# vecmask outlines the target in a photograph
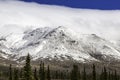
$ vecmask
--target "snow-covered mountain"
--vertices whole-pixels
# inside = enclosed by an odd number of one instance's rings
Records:
[[[6,59],[17,61],[22,61],[25,59],[20,59],[24,57],[29,53],[30,54],[33,61],[37,61],[43,59],[53,60],[52,59],[63,61],[66,60],[70,60],[82,62],[101,61],[119,61],[120,59],[120,52],[119,50],[120,48],[116,45],[107,40],[104,39],[100,37],[95,34],[79,34],[69,29],[70,28],[63,27],[59,26],[61,27],[52,28],[50,27],[38,28],[33,30],[31,29],[25,31],[25,32],[17,34],[13,33],[10,34],[6,36],[1,36],[0,41],[0,57]]]
[[[84,62],[97,61],[101,62],[102,61],[119,61],[120,59],[120,33],[119,35],[120,27],[120,17],[119,19],[120,11],[118,10],[100,10],[82,9],[78,9],[70,8],[62,6],[49,5],[45,5],[34,3],[27,3],[22,1],[8,0],[0,0],[0,62],[1,60],[14,61],[23,61],[25,56],[29,53],[30,54],[33,61],[37,61],[42,59],[53,60],[53,59],[62,61],[66,60]],[[61,26],[61,25],[66,27],[55,27],[57,26]],[[48,27],[45,26],[50,26]]]

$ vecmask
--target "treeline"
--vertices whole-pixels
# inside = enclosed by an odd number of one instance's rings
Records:
[[[24,67],[19,69],[17,68],[12,67],[12,66],[10,63],[9,70],[8,69],[7,73],[2,73],[1,71],[0,76],[0,80],[120,80],[120,77],[116,70],[112,71],[107,70],[107,68],[105,67],[103,67],[102,71],[99,71],[102,73],[100,73],[96,70],[96,66],[93,64],[91,68],[92,71],[90,72],[87,71],[85,65],[82,70],[79,69],[81,69],[78,64],[74,64],[72,69],[70,70],[52,70],[50,66],[48,65],[49,66],[45,66],[45,65],[42,61],[40,64],[39,68],[37,68],[33,69],[30,63],[30,56],[29,54],[26,58],[26,62]],[[98,69],[100,70],[102,69]]]

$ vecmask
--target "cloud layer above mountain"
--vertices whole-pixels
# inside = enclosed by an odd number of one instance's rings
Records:
[[[72,29],[77,32],[87,34],[91,33],[96,34],[103,37],[107,39],[120,39],[120,11],[118,10],[107,11],[97,10],[79,9],[75,9],[66,7],[62,7],[53,5],[45,5],[34,3],[28,3],[20,1],[14,0],[10,1],[6,0],[2,0],[1,2],[0,0],[0,35],[14,32],[16,33],[20,33],[25,30],[29,28],[46,27],[48,26],[49,27],[63,26],[68,27]]]

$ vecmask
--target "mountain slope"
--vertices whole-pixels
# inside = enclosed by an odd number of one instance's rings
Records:
[[[1,38],[0,45],[1,43],[1,51],[5,52],[4,53],[4,55],[1,55],[2,57],[16,61],[23,61],[25,56],[29,53],[31,56],[33,61],[38,61],[42,59],[46,59],[51,60],[53,59],[61,61],[70,60],[74,61],[83,62],[100,61],[98,62],[105,61],[119,61],[120,59],[120,54],[119,47],[118,47],[112,43],[94,34],[78,34],[69,29],[65,27],[60,27],[62,26],[55,28],[44,27],[46,28],[39,28],[32,30],[28,30],[21,34],[11,34],[7,36]]]

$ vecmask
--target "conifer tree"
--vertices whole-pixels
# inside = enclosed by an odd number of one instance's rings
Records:
[[[81,74],[79,70],[78,75],[78,80],[82,79],[81,78]]]
[[[39,74],[39,79],[42,80],[42,63],[40,63]]]
[[[34,74],[34,80],[38,80],[37,71],[37,69],[35,67]]]
[[[114,76],[114,80],[118,80],[117,75],[117,73],[115,69]]]
[[[45,71],[44,62],[42,65],[42,80],[45,80]]]
[[[26,59],[26,63],[24,67],[24,79],[27,80],[33,80],[32,72],[31,68],[30,59],[30,55],[28,54]]]
[[[47,75],[47,80],[51,80],[50,71],[49,66],[48,64]]]
[[[60,79],[64,79],[64,75],[62,71],[60,73]]]
[[[109,70],[108,75],[108,80],[111,80],[111,74]]]
[[[55,71],[55,79],[58,79],[59,74],[58,71]]]
[[[19,74],[20,79],[24,78],[24,72],[23,68],[21,68]]]
[[[84,65],[83,74],[83,78],[82,76],[83,80],[86,80],[86,70]]]
[[[19,80],[18,74],[18,70],[16,69],[14,69],[14,80]]]
[[[73,65],[73,68],[71,72],[71,80],[78,80],[79,78],[79,74],[78,76],[79,72],[78,67],[77,65]]]
[[[13,80],[12,68],[12,65],[10,63],[9,70],[9,80]]]
[[[100,75],[100,80],[103,80],[103,71],[104,73],[103,68]]]
[[[2,71],[0,71],[0,79],[2,76]]]
[[[111,80],[114,80],[114,73],[112,72],[111,76]]]
[[[40,80],[45,80],[45,74],[44,63],[41,62],[40,66],[39,73]]]
[[[107,80],[107,76],[108,78],[107,73],[106,67],[104,67],[103,72],[101,74],[101,79],[103,80]]]
[[[93,65],[93,70],[92,75],[93,73],[92,77],[93,75],[93,80],[96,80],[96,69],[94,63]]]

